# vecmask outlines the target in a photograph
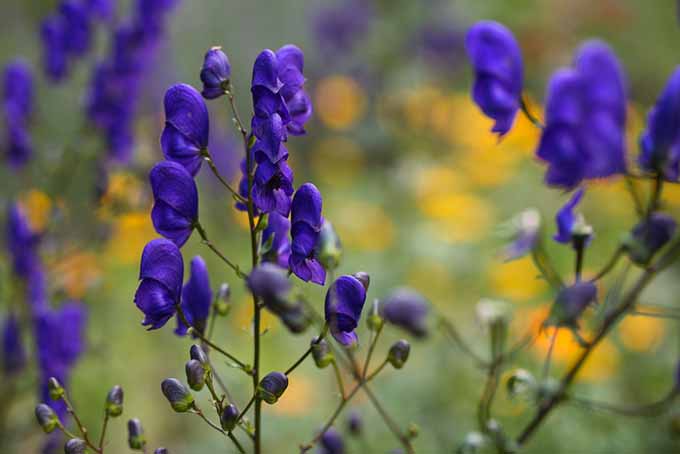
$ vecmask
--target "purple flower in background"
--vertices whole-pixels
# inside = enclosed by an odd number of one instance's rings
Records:
[[[146,315],[141,325],[149,326],[149,330],[161,328],[176,313],[176,305],[179,304],[183,278],[183,258],[177,246],[171,241],[164,239],[155,239],[148,243],[143,250],[140,267],[140,283],[135,294],[135,304]]]
[[[198,220],[198,194],[195,181],[185,168],[173,161],[163,161],[155,165],[150,172],[149,177],[154,198],[154,204],[151,214],[154,227],[158,233],[174,242],[178,247],[182,247],[190,236]]]
[[[285,269],[274,264],[265,262],[254,268],[246,279],[246,283],[252,294],[261,299],[268,308],[273,309],[286,305],[286,298],[291,288],[291,284],[287,276]]]
[[[321,211],[322,207],[322,199],[317,187],[310,183],[304,183],[297,191],[293,199],[291,213],[291,231],[292,241],[289,262],[290,269],[301,279],[306,282],[310,281],[323,286],[325,280],[326,272],[319,260],[316,248],[322,223]]]
[[[521,95],[523,87],[523,65],[521,53],[519,46],[511,31],[501,24],[493,21],[481,21],[472,26],[466,35],[466,49],[474,70],[475,78],[472,95],[475,102],[486,115],[496,121],[491,131],[497,133],[501,137],[511,129],[516,115],[521,103]]]
[[[364,40],[370,31],[371,26],[374,19],[373,2],[369,0],[338,0],[331,4],[321,6],[313,15],[311,22],[312,31],[322,56],[332,61],[337,57],[350,54],[360,42]]]
[[[165,94],[164,103],[166,122],[161,138],[161,145],[166,159],[177,162],[184,166],[191,175],[196,175],[200,169],[203,160],[202,151],[207,149],[209,137],[209,117],[206,105],[200,93],[190,85],[184,84],[178,84],[169,88]]]
[[[556,216],[557,232],[552,238],[556,241],[564,244],[568,244],[572,242],[574,234],[576,234],[578,229],[585,227],[588,229],[585,225],[582,216],[574,212],[575,207],[580,203],[584,193],[584,189],[582,188],[576,191],[562,208],[558,212]],[[589,232],[581,232],[589,237],[585,244],[587,244],[591,235]]]
[[[181,304],[182,310],[191,326],[193,326],[203,332],[209,315],[213,297],[207,267],[204,261],[199,255],[192,259],[190,266],[191,272],[189,280],[184,286],[182,292],[182,300]],[[188,327],[183,322],[178,313],[177,326],[175,333],[181,336],[186,335]]]
[[[389,323],[399,327],[405,330],[414,336],[420,338],[426,336],[427,332],[427,315],[429,311],[427,302],[424,297],[412,289],[406,288],[401,288],[394,291],[383,300],[380,306],[380,315]]]
[[[58,12],[62,20],[61,24],[64,28],[64,43],[66,52],[75,56],[81,56],[88,52],[91,46],[92,29],[90,16],[88,7],[85,3],[75,0],[64,0],[60,3]]]
[[[647,264],[655,254],[671,240],[677,229],[677,222],[670,216],[663,213],[656,212],[651,214],[636,225],[628,238],[624,243],[631,259],[636,263],[641,264]]]
[[[29,133],[24,125],[10,120],[7,126],[7,135],[6,139],[7,153],[7,159],[10,165],[16,168],[19,168],[23,166],[29,161],[33,154],[33,144]]]
[[[10,313],[4,321],[2,329],[2,364],[4,375],[9,376],[21,371],[26,366],[26,352],[21,337],[21,332],[17,318],[14,313]]]
[[[343,275],[336,280],[328,289],[325,300],[325,319],[329,326],[331,334],[340,343],[346,346],[350,346],[354,345],[359,341],[355,330],[358,324],[365,301],[366,297],[366,289],[362,283],[356,277],[348,275]]]
[[[262,243],[265,244],[271,239],[271,246],[266,252],[263,257],[263,261],[274,263],[285,269],[289,267],[289,259],[291,251],[291,245],[289,237],[290,228],[291,224],[289,219],[274,211],[269,213],[268,224],[267,228],[263,231],[262,238]]]
[[[12,123],[17,121],[24,123],[33,112],[34,104],[34,97],[33,76],[30,68],[25,61],[17,59],[6,65],[3,76],[3,107],[7,122]]]
[[[214,99],[224,95],[229,83],[231,75],[231,69],[229,60],[226,54],[222,51],[221,47],[213,47],[205,54],[203,66],[200,73],[200,78],[203,83],[203,87],[202,94],[205,99]]]
[[[426,61],[429,67],[433,67],[437,69],[450,71],[456,69],[459,64],[464,53],[463,38],[463,33],[461,29],[457,24],[450,22],[446,22],[440,21],[425,24],[416,37],[417,49],[419,53]]]
[[[324,432],[320,440],[321,454],[345,454],[346,451],[344,443],[340,433],[331,427]]]
[[[86,5],[88,10],[90,14],[98,18],[103,20],[107,20],[111,18],[113,14],[114,10],[114,0],[86,0]]]
[[[290,211],[291,203],[291,197],[294,191],[293,184],[293,173],[285,160],[280,160],[278,163],[274,164],[266,160],[258,165],[255,173],[252,194],[255,205],[261,212],[266,213],[275,212],[287,217]]]
[[[43,64],[47,77],[53,82],[58,82],[64,79],[68,72],[68,57],[66,47],[66,31],[65,31],[62,18],[56,15],[51,15],[42,22],[41,29],[41,37],[43,49]]]
[[[625,172],[625,144],[626,98],[624,75],[618,60],[607,45],[599,41],[590,41],[581,46],[576,57],[574,69],[560,69],[553,76],[547,89],[546,122],[536,155],[549,164],[545,179],[548,185],[572,189],[585,179],[602,178]]]
[[[539,236],[541,227],[541,217],[539,212],[535,209],[527,209],[516,216],[512,221],[512,233],[513,241],[504,248],[503,255],[505,260],[510,261],[524,256],[533,250],[540,238]]]
[[[597,288],[594,283],[586,280],[560,290],[546,322],[550,326],[564,326],[578,328],[578,320],[587,307],[596,301],[597,297]]]
[[[16,275],[22,278],[27,279],[39,264],[39,260],[37,248],[39,241],[39,235],[31,229],[25,214],[19,204],[14,203],[9,206],[7,217],[6,241],[12,260],[13,270]]]
[[[647,127],[643,133],[640,141],[642,150],[638,160],[640,167],[647,172],[662,172],[665,178],[672,181],[677,180],[680,175],[680,67],[677,67],[669,79],[664,90],[657,100],[655,105],[648,114]]]

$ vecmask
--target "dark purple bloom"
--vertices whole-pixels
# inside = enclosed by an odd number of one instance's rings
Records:
[[[283,84],[280,90],[283,99],[287,101],[302,89],[305,79],[303,75],[304,65],[304,56],[301,50],[296,46],[288,43],[277,50],[276,55],[278,62],[278,77]]]
[[[416,37],[417,49],[429,66],[437,69],[450,71],[456,69],[460,62],[464,54],[463,37],[463,31],[455,22],[438,20],[424,25]]]
[[[322,198],[320,192],[314,184],[310,183],[305,183],[298,188],[293,199],[292,206],[291,222],[294,224],[298,222],[304,222],[316,230],[320,230],[322,223]]]
[[[372,3],[364,0],[341,0],[330,4],[326,4],[317,10],[312,19],[312,28],[316,42],[320,49],[322,56],[332,61],[341,56],[349,54],[354,50],[356,45],[363,41],[369,32],[374,18]]]
[[[223,95],[228,86],[231,75],[231,69],[229,60],[226,54],[222,51],[220,47],[213,47],[205,54],[203,66],[200,73],[200,78],[203,83],[202,95],[207,99],[214,99]]]
[[[340,343],[346,346],[350,346],[354,345],[359,341],[355,330],[358,324],[365,301],[366,297],[366,290],[363,284],[353,276],[345,275],[338,278],[330,287],[327,292],[325,300],[325,319],[329,326],[331,334]]]
[[[597,288],[594,283],[587,281],[582,281],[571,286],[561,289],[551,310],[546,324],[552,326],[565,326],[574,328],[578,328],[578,320],[587,307],[596,301],[597,297]]]
[[[598,41],[590,41],[583,45],[576,56],[574,69],[561,69],[554,74],[548,87],[546,106],[546,125],[543,131],[536,155],[549,164],[545,179],[548,185],[572,189],[585,179],[602,178],[625,172],[625,146],[626,96],[624,75],[618,60],[607,45]]]
[[[405,330],[414,336],[420,338],[426,336],[427,332],[427,315],[429,310],[427,302],[424,297],[412,289],[406,288],[400,288],[393,292],[383,300],[380,306],[380,315],[388,322]]]
[[[491,21],[481,21],[472,26],[466,35],[466,48],[474,70],[475,76],[473,91],[473,98],[475,102],[487,116],[496,121],[491,131],[497,133],[502,136],[508,132],[511,128],[520,105],[523,85],[523,66],[521,52],[518,44],[511,31],[501,24]]]
[[[317,245],[322,223],[321,211],[322,207],[322,199],[318,190],[312,183],[305,183],[296,191],[292,204],[291,224],[292,222],[291,233],[292,240],[291,249],[291,255],[289,261],[290,269],[301,279],[307,282],[311,281],[320,285],[324,285],[326,272],[318,259]]]
[[[149,326],[149,330],[161,328],[176,313],[176,305],[179,304],[183,278],[183,258],[177,246],[171,241],[164,239],[155,239],[148,243],[143,250],[140,267],[140,283],[135,295],[135,304],[146,315],[141,325]]]
[[[552,237],[556,241],[565,244],[571,243],[577,228],[579,228],[584,223],[581,215],[574,212],[575,207],[580,203],[584,193],[584,189],[580,188],[579,190],[575,191],[571,197],[563,207],[558,212],[556,216],[556,221],[558,232]]]
[[[290,227],[290,220],[274,211],[269,213],[268,224],[267,228],[263,232],[262,239],[262,243],[265,244],[271,239],[271,246],[268,251],[264,254],[263,260],[277,264],[284,269],[288,268],[289,258],[291,250],[291,245],[289,237]]]
[[[669,242],[675,233],[677,228],[677,222],[670,216],[663,213],[655,212],[637,224],[633,229],[629,237],[625,242],[630,257],[635,263],[642,264],[647,264],[656,253]]]
[[[304,128],[305,123],[310,119],[313,112],[312,100],[304,90],[300,90],[289,98],[287,101],[288,110],[291,117],[291,122],[287,125],[288,133],[292,135],[303,135],[307,132]]]
[[[677,180],[680,173],[680,67],[677,67],[669,79],[664,90],[657,100],[655,105],[648,114],[647,127],[640,140],[642,151],[638,159],[639,164],[647,172],[662,172],[665,177],[670,180]]]
[[[252,270],[246,280],[246,283],[249,289],[254,295],[262,300],[266,306],[272,308],[285,305],[287,296],[291,288],[291,284],[284,269],[272,263],[262,263]]]
[[[289,123],[291,119],[286,103],[279,93],[274,93],[264,86],[257,85],[252,88],[254,115],[251,122],[252,131],[259,143],[259,148],[256,152],[256,158],[259,151],[265,155],[270,161],[275,163],[286,156],[282,155],[281,147],[281,142],[287,140],[287,131],[285,125]],[[263,159],[258,157],[258,162]]]
[[[54,82],[60,81],[67,75],[68,69],[68,56],[66,46],[66,32],[62,17],[55,15],[51,15],[42,22],[41,29],[41,36],[43,48],[43,64],[47,75],[50,80]]]
[[[21,167],[29,161],[33,154],[33,143],[26,127],[20,122],[15,122],[14,120],[10,120],[7,126],[7,158],[9,163],[14,167]]]
[[[113,0],[86,0],[87,7],[90,14],[104,20],[110,19],[114,11],[114,5]]]
[[[34,94],[33,79],[31,69],[25,61],[17,59],[11,62],[5,67],[3,81],[3,104],[4,112],[8,123],[14,123],[18,121],[24,123],[32,113],[34,105]]]
[[[287,388],[289,383],[288,378],[286,375],[280,372],[270,372],[259,382],[257,389],[257,393],[261,399],[270,404],[275,404],[283,394]]]
[[[4,374],[8,376],[16,373],[22,370],[26,363],[26,352],[21,337],[21,332],[17,318],[14,313],[10,313],[5,320],[2,329],[2,362]]]
[[[282,83],[278,78],[278,62],[276,54],[269,49],[265,49],[257,56],[254,64],[251,85],[253,87],[261,86],[266,88],[275,93],[278,92],[282,85]]]
[[[154,197],[154,206],[152,210],[151,217],[155,228],[158,233],[171,240],[179,247],[183,246],[192,233],[198,219],[198,194],[195,181],[183,166],[173,161],[164,161],[155,165],[150,172],[149,177]]]
[[[345,446],[340,433],[331,427],[323,433],[323,434],[320,440],[321,454],[346,454]]]
[[[92,32],[91,21],[87,5],[82,2],[74,0],[63,0],[59,6],[59,14],[63,21],[62,23],[65,28],[64,39],[65,49],[67,53],[77,56],[81,56],[88,52],[91,46],[91,38]]]
[[[257,166],[254,177],[254,182],[252,191],[252,195],[255,205],[261,212],[265,213],[276,212],[286,217],[289,215],[291,204],[291,197],[294,191],[293,186],[293,173],[285,160],[281,160],[275,164],[265,160]]]
[[[206,322],[209,316],[213,296],[210,284],[209,274],[205,262],[199,255],[192,259],[190,266],[191,273],[188,282],[183,286],[181,308],[186,317],[188,322],[202,332],[205,328]],[[175,333],[182,336],[186,334],[188,328],[182,321],[178,314],[177,325]]]
[[[39,266],[39,258],[37,250],[39,239],[39,235],[31,229],[23,209],[16,203],[14,203],[9,206],[7,218],[7,229],[6,234],[7,246],[11,255],[14,273],[21,278],[28,279],[33,271]]]
[[[207,149],[209,136],[209,118],[206,104],[198,91],[187,84],[178,84],[169,88],[165,94],[164,103],[166,121],[164,130],[161,137],[161,145],[166,159],[178,162],[184,166],[192,175],[196,175],[200,169],[203,158],[202,154],[203,150]]]

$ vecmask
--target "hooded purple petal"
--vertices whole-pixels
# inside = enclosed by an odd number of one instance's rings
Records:
[[[350,345],[356,343],[357,339],[356,335],[354,331],[358,324],[365,301],[366,297],[366,290],[361,282],[353,276],[345,275],[338,278],[331,286],[326,294],[325,305],[325,318],[330,327],[331,332],[337,341],[345,345]]]
[[[220,47],[213,47],[205,54],[203,66],[200,73],[200,77],[203,84],[203,88],[202,95],[207,99],[213,99],[223,95],[225,91],[228,82],[231,76],[231,68],[229,60],[226,54],[222,51]]]
[[[426,318],[429,311],[427,302],[424,297],[414,290],[407,288],[402,288],[396,290],[386,297],[380,306],[380,314],[386,321],[405,330],[416,337],[424,337],[427,333]]]
[[[151,216],[155,228],[162,235],[172,240],[180,247],[184,244],[190,235],[198,218],[198,195],[195,182],[192,177],[183,166],[171,161],[164,161],[157,164],[152,168],[149,177],[154,197],[154,205]]]
[[[584,189],[582,188],[577,190],[562,208],[558,212],[556,216],[556,220],[558,231],[553,237],[555,241],[567,244],[572,241],[573,230],[577,220],[577,216],[574,212],[574,208],[580,203],[584,193]]]
[[[210,282],[209,275],[205,261],[199,256],[195,256],[191,262],[191,272],[189,280],[184,286],[182,292],[182,309],[186,316],[190,324],[196,327],[200,330],[204,329],[209,315],[213,297]],[[178,315],[176,334],[181,335],[186,334],[188,328],[181,320]]]
[[[156,281],[168,289],[175,302],[179,302],[183,279],[183,259],[181,253],[176,245],[172,242],[168,240],[159,238],[151,241],[146,245],[142,253],[139,278],[143,281],[148,279]]]
[[[305,183],[297,189],[293,198],[291,210],[291,222],[294,224],[298,222],[304,222],[318,231],[321,227],[322,196],[316,186],[311,183]]]
[[[277,93],[281,85],[280,81],[278,79],[278,61],[275,53],[269,49],[264,49],[257,57],[254,64],[251,87],[262,86],[267,88],[271,91]]]

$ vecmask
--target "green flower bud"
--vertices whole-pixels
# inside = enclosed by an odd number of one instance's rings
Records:
[[[48,387],[50,398],[53,400],[58,400],[62,398],[65,394],[65,390],[59,382],[55,377],[51,377],[48,381]]]
[[[128,420],[128,445],[131,450],[143,451],[145,448],[146,442],[143,429],[140,420],[136,418]]]
[[[41,404],[37,405],[35,409],[35,413],[37,420],[39,424],[42,428],[45,433],[50,433],[60,426],[60,422],[59,419],[52,409],[52,408],[42,402]]]
[[[123,411],[123,389],[119,385],[115,385],[108,393],[106,399],[106,406],[105,410],[107,414],[111,417],[117,417],[121,415]]]
[[[275,404],[283,394],[288,386],[288,379],[286,375],[280,372],[271,372],[264,377],[260,382],[257,389],[257,396],[268,404]]]
[[[369,315],[367,316],[366,321],[367,326],[370,330],[375,332],[381,329],[384,324],[384,319],[380,316],[379,309],[379,302],[376,298],[374,301]]]
[[[161,384],[161,389],[163,394],[170,403],[173,410],[179,413],[183,413],[194,407],[194,397],[186,387],[178,380],[174,378],[166,378]]]
[[[87,445],[85,441],[81,439],[77,438],[69,439],[64,446],[64,450],[65,454],[85,454],[86,452]]]
[[[319,339],[318,336],[313,338],[310,345],[311,347],[312,356],[317,367],[322,369],[326,367],[331,364],[334,360],[334,356],[329,347],[328,342],[324,339]]]
[[[188,384],[190,388],[196,391],[201,391],[205,384],[206,372],[202,364],[198,360],[192,359],[186,363],[185,368],[186,375]]]
[[[339,238],[332,225],[329,221],[325,220],[319,233],[318,244],[318,258],[320,262],[326,270],[333,270],[338,267],[342,258],[343,252],[342,246]]]
[[[229,284],[223,283],[219,289],[217,298],[215,304],[215,309],[217,313],[221,316],[227,316],[231,308],[230,300],[231,292]]]
[[[223,410],[220,416],[220,422],[221,426],[225,431],[230,432],[234,429],[237,423],[239,415],[239,411],[235,405],[229,403]]]
[[[201,346],[195,344],[190,347],[190,357],[191,359],[199,361],[205,368],[209,368],[209,360],[207,355]]]
[[[407,341],[402,339],[394,343],[390,348],[388,355],[388,362],[396,369],[401,369],[407,361],[410,353],[410,345]]]
[[[414,423],[410,423],[408,427],[408,429],[407,436],[411,439],[416,438],[419,434],[419,426]]]

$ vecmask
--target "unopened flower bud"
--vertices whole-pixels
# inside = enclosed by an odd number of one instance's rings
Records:
[[[369,285],[370,287],[370,277],[368,273],[361,271],[357,272],[353,276],[361,282],[365,290],[368,291]]]
[[[677,224],[673,218],[663,213],[652,213],[649,217],[643,220],[634,227],[623,243],[632,261],[641,265],[646,265],[659,250],[668,243],[676,232]]]
[[[167,454],[169,453],[168,449],[163,447],[158,447],[154,452],[154,454]]]
[[[87,445],[85,441],[81,439],[77,438],[72,438],[65,443],[64,448],[64,454],[85,454],[86,452]]]
[[[360,414],[355,410],[349,413],[347,420],[347,426],[350,433],[355,436],[360,436],[363,430],[363,422]]]
[[[586,308],[596,301],[597,297],[597,288],[595,284],[589,281],[581,281],[569,287],[562,288],[559,292],[546,322],[547,326],[563,326],[577,328],[579,319]]]
[[[237,423],[240,412],[234,404],[228,404],[223,410],[220,416],[220,422],[222,429],[228,432],[232,431],[235,427]]]
[[[107,414],[111,417],[116,417],[121,415],[123,411],[123,390],[121,386],[115,385],[108,393],[106,399],[106,406],[105,410]]]
[[[146,442],[142,425],[140,420],[136,418],[128,420],[128,444],[130,449],[133,450],[144,451]]]
[[[271,372],[264,377],[260,382],[257,389],[258,397],[267,403],[272,404],[276,403],[283,394],[288,386],[288,379],[286,375],[280,372]]]
[[[424,297],[414,290],[407,288],[402,288],[394,291],[389,296],[385,298],[380,307],[381,315],[385,321],[395,326],[402,328],[417,338],[421,338],[427,336],[427,317],[429,310],[427,302]]]
[[[65,391],[63,387],[55,377],[50,377],[48,381],[48,387],[50,398],[53,400],[57,400],[61,399],[64,395]]]
[[[366,323],[369,330],[376,332],[381,329],[384,324],[384,319],[380,316],[379,307],[379,300],[375,299],[372,306],[370,313],[366,318]]]
[[[312,339],[310,346],[311,346],[312,356],[317,367],[322,369],[326,367],[333,362],[334,358],[333,354],[330,350],[328,343],[325,339],[319,339],[318,336]]]
[[[507,324],[510,320],[511,314],[509,304],[503,301],[487,299],[481,299],[476,306],[476,313],[477,319],[481,326],[486,329],[499,324]]]
[[[311,320],[304,307],[300,302],[295,304],[288,304],[277,308],[269,307],[270,310],[278,315],[280,319],[291,332],[295,334],[299,334],[305,331],[311,323]]]
[[[320,262],[326,270],[335,270],[340,264],[343,252],[340,240],[332,225],[328,220],[324,220],[319,235],[317,244],[318,252],[318,258]]]
[[[219,289],[217,298],[215,304],[215,309],[218,314],[222,316],[226,316],[229,312],[231,307],[230,301],[231,295],[231,290],[229,284],[223,283]]]
[[[45,433],[50,433],[54,431],[60,424],[59,418],[52,409],[52,408],[42,402],[41,404],[37,405],[35,409],[35,413],[37,420],[39,424],[42,428]]]
[[[528,371],[524,369],[516,369],[508,379],[506,384],[506,388],[510,397],[514,397],[527,395],[530,392],[536,388],[536,381],[533,375]]]
[[[419,434],[420,429],[419,428],[415,423],[410,423],[408,427],[407,436],[411,439],[416,438]]]
[[[187,362],[185,366],[186,377],[190,388],[196,391],[202,390],[205,384],[205,370],[202,364],[198,360],[192,359]]]
[[[337,431],[331,427],[324,432],[320,440],[320,444],[323,449],[323,454],[345,454],[345,448],[344,443],[341,436],[338,431]]]
[[[209,360],[207,355],[201,346],[195,344],[190,347],[190,358],[198,361],[205,367],[209,365]]]
[[[161,389],[165,397],[170,403],[173,410],[179,413],[186,412],[194,406],[194,397],[186,387],[178,380],[174,378],[166,378],[161,384]]]
[[[402,339],[394,343],[390,348],[388,355],[388,362],[396,369],[401,369],[407,361],[410,353],[410,345],[407,341]]]

